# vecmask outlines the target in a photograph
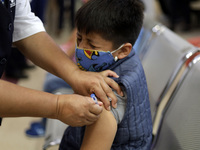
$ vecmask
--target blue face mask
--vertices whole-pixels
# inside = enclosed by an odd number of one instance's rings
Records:
[[[109,51],[104,51],[96,50],[84,49],[78,48],[76,45],[76,53],[75,51],[76,56],[76,60],[77,64],[80,69],[88,71],[99,72],[105,70],[111,66],[111,65],[115,63],[115,61],[116,61],[112,55],[112,53],[113,53],[122,48],[124,44],[117,49],[111,52]]]

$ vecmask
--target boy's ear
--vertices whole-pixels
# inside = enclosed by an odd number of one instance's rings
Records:
[[[130,43],[125,43],[124,45],[118,53],[117,55],[118,59],[122,59],[127,56],[128,56],[132,49],[132,44]]]

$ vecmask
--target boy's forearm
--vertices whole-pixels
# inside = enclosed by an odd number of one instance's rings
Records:
[[[23,87],[1,80],[0,81],[0,96],[1,94],[0,101],[0,117],[23,117],[27,116],[32,117],[41,117],[56,118],[56,114],[57,96],[52,94],[39,91],[33,90]]]

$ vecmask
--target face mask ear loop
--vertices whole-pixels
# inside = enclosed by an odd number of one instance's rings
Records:
[[[124,45],[123,43],[119,48],[111,52],[112,55],[114,53],[123,47]]]

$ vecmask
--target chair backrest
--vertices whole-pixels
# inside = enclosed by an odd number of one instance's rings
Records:
[[[200,93],[200,52],[197,52],[196,55],[185,62],[185,67],[182,73],[182,76],[179,81],[175,90],[168,103],[164,109],[162,113],[162,119],[160,125],[159,131],[157,134],[156,141],[154,141],[152,148],[154,150],[178,150],[176,149],[184,150],[188,150],[190,149],[195,150],[199,150],[200,146],[200,129],[199,131],[200,123]]]
[[[142,60],[145,54],[148,49],[148,47],[154,37],[152,30],[152,29],[157,23],[158,22],[153,22],[155,21],[145,19],[144,22],[143,26],[139,35],[139,36],[134,45],[134,48],[136,52],[139,56],[141,60]]]
[[[180,37],[178,35],[171,31],[166,27],[158,24],[152,28],[153,36],[154,36],[151,41],[142,60],[142,62],[146,76],[149,93],[150,102],[152,114],[153,119],[154,118],[156,109],[160,99],[165,89],[170,85],[170,81],[176,70],[188,53],[195,47]]]
[[[141,31],[137,40],[134,45],[134,48],[136,52],[140,58],[141,60],[145,54],[145,53],[150,42],[152,37],[152,32],[151,30],[144,27],[141,29]]]

